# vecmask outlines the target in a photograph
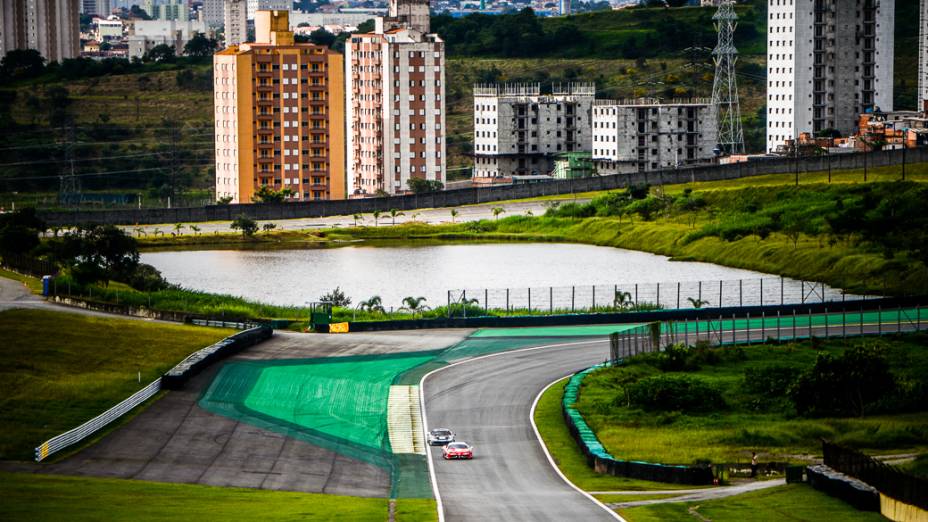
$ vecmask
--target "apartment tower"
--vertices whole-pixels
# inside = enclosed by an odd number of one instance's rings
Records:
[[[832,128],[845,135],[854,133],[858,116],[867,109],[878,107],[884,111],[892,111],[893,80],[894,0],[771,0],[768,7],[767,106],[767,152],[776,152],[788,141],[805,132],[815,133]]]
[[[390,12],[397,16],[378,20],[373,33],[352,35],[346,43],[345,73],[349,83],[346,94],[347,134],[347,176],[348,192],[351,197],[372,196],[382,191],[391,194],[403,193],[408,190],[408,182],[412,177],[445,182],[445,66],[444,43],[437,35],[424,33],[428,30],[428,4],[416,0],[407,5],[401,0],[391,0]]]
[[[223,20],[225,44],[226,47],[235,46],[239,45],[247,41],[247,0],[223,0]]]
[[[79,57],[80,50],[79,12],[81,7],[80,0],[3,0],[0,4],[0,57],[14,49],[34,49],[50,62]]]
[[[214,55],[214,72],[216,172],[216,198],[231,197],[234,203],[251,203],[256,190],[263,185],[277,190],[290,189],[293,201],[340,199],[345,198],[344,159],[344,84],[342,56],[323,46],[296,43],[290,30],[287,11],[257,11],[255,42],[232,46]]]
[[[594,165],[599,175],[623,174],[689,166],[712,160],[718,140],[718,128],[716,122],[716,112],[709,98],[676,100],[666,103],[658,99],[643,98],[623,101],[597,100],[593,107],[593,133],[592,156]]]
[[[916,100],[918,105],[917,109],[921,111],[928,111],[928,0],[920,0],[919,12],[918,55],[918,90]]]
[[[487,178],[532,175],[547,175],[553,170],[556,157],[567,152],[589,152],[591,148],[591,111],[595,96],[595,83],[575,83],[553,86],[551,94],[541,94],[541,84],[474,85],[474,178]]]

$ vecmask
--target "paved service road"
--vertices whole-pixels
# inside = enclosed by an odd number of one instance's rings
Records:
[[[423,383],[428,427],[447,427],[455,431],[458,439],[475,445],[475,458],[471,461],[443,461],[439,447],[431,448],[437,483],[447,520],[557,520],[615,520],[609,512],[569,486],[549,463],[530,423],[530,410],[535,398],[546,385],[571,373],[601,362],[609,356],[608,338],[526,351],[511,352],[457,364],[430,375]]]

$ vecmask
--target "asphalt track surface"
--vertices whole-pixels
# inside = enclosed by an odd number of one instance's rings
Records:
[[[201,394],[222,364],[217,364],[193,379],[183,390],[169,392],[122,426],[105,436],[102,440],[59,462],[32,466],[19,470],[73,475],[124,478],[165,482],[188,483],[375,497],[387,497],[390,491],[390,477],[388,472],[376,466],[352,459],[283,434],[269,431],[203,410],[197,404]],[[228,360],[250,360],[325,357],[437,349],[450,345],[468,334],[469,330],[443,330],[424,335],[420,332],[361,333],[336,336],[278,333],[270,340],[250,348]]]
[[[440,446],[431,448],[436,480],[447,521],[472,520],[616,520],[610,513],[568,485],[552,467],[536,437],[530,422],[530,411],[535,398],[547,384],[567,375],[601,362],[609,356],[608,339],[596,340],[529,350],[515,351],[463,362],[432,374],[424,382],[428,427],[448,427],[455,431],[457,438],[475,446],[475,458],[469,461],[446,461],[442,459]]]
[[[614,520],[611,514],[577,491],[554,470],[535,435],[530,419],[532,404],[544,388],[553,381],[602,362],[609,357],[609,344],[607,338],[587,341],[571,341],[528,349],[505,352],[488,357],[469,360],[433,372],[423,382],[427,429],[443,427],[454,430],[458,439],[471,443],[475,448],[473,461],[444,461],[439,447],[430,448],[435,480],[446,521],[484,520]],[[738,341],[760,340],[762,330],[758,329],[736,330],[735,337]],[[866,325],[861,329],[867,333],[892,333],[897,331],[897,324]],[[828,328],[828,336],[840,337],[842,332],[840,325]],[[811,332],[815,336],[826,336],[825,327],[814,327]],[[797,336],[809,336],[809,329],[797,328]],[[901,331],[913,331],[915,326],[903,324]]]

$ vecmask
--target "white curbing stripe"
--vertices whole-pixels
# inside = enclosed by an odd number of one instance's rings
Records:
[[[387,419],[389,439],[393,453],[416,454],[425,455],[425,448],[419,404],[419,398],[418,387],[413,385],[394,385],[390,387],[388,401],[388,415]]]

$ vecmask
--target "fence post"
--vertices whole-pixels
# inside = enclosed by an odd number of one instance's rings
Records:
[[[485,297],[484,299],[485,313],[489,314],[488,313],[488,289],[485,288]]]
[[[553,287],[549,285],[549,313],[553,314]]]
[[[447,308],[448,318],[450,319],[452,314],[451,311],[451,292],[449,289],[447,292]],[[150,302],[150,297],[149,300]]]
[[[698,289],[697,302],[700,302],[701,304],[702,298],[701,300],[702,290],[702,282],[700,281],[698,281]]]
[[[638,298],[638,285],[636,282],[635,287],[635,293],[634,300],[636,309],[638,306],[639,301]]]
[[[595,312],[596,302],[596,284],[592,285],[592,307],[591,312]]]
[[[739,278],[739,307],[743,306],[743,280]]]
[[[781,275],[780,280],[781,307],[785,302],[784,295],[784,279]]]
[[[719,282],[719,307],[720,309],[723,305],[723,282],[721,279]],[[721,324],[720,322],[720,326],[721,328]]]
[[[574,312],[575,308],[575,286],[572,286],[571,303],[571,311]]]
[[[658,282],[656,286],[656,294],[657,302],[656,304],[659,309],[660,307],[660,283]]]
[[[531,287],[528,287],[528,310],[530,313],[532,309],[531,300]]]
[[[680,301],[681,287],[681,283],[677,281],[677,292],[676,305],[676,309],[680,309]]]
[[[765,324],[765,313],[762,309],[761,326],[761,342],[765,341],[766,337]]]
[[[801,286],[801,304],[804,304],[805,300],[804,284],[804,280],[800,280]]]
[[[507,316],[510,312],[510,290],[507,286],[506,291],[506,306]]]
[[[764,306],[764,299],[763,282],[763,278],[761,278],[760,281],[760,306]]]

